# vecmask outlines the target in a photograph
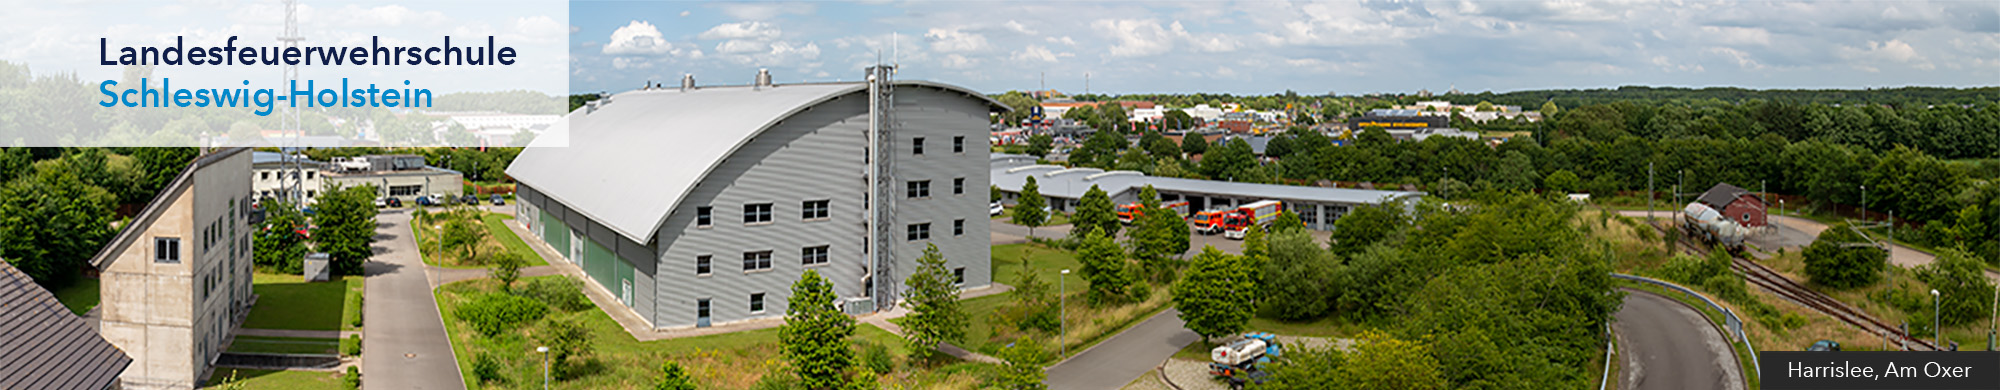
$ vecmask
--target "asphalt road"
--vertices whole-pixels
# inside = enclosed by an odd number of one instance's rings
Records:
[[[408,209],[384,209],[377,215],[376,255],[364,266],[367,280],[364,296],[363,370],[365,387],[370,390],[397,389],[415,389],[432,390],[465,388],[427,278],[424,264],[418,256],[408,228],[409,216]]]
[[[1046,384],[1050,390],[1093,390],[1116,389],[1145,374],[1180,350],[1201,337],[1185,328],[1177,310],[1168,309],[1085,351],[1047,370]]]
[[[1680,302],[1647,292],[1627,289],[1623,307],[1615,314],[1614,332],[1618,339],[1621,364],[1620,381],[1623,389],[1744,389],[1744,381],[1739,363],[1728,340],[1697,311]]]

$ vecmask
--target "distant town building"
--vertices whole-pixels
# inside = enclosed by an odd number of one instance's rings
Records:
[[[1726,217],[1740,225],[1748,227],[1767,227],[1768,207],[1763,198],[1742,188],[1726,183],[1719,183],[1696,198],[1698,202],[1719,211]]]
[[[258,151],[252,153],[252,188],[255,199],[292,199],[291,192],[296,184],[301,191],[302,204],[314,204],[323,186],[325,164],[302,155],[293,155],[292,159],[287,159],[285,154]]]
[[[227,148],[197,157],[89,261],[101,276],[100,331],[105,339],[130,355],[134,363],[121,374],[121,389],[194,389],[212,372],[212,365],[252,304],[251,188],[252,158],[249,148]]]
[[[429,166],[421,155],[370,155],[337,159],[327,164],[323,175],[326,183],[346,188],[367,185],[374,185],[380,197],[394,198],[404,201],[414,201],[417,197],[434,195],[455,198],[464,192],[463,174],[459,171]]]
[[[1284,203],[1285,209],[1298,214],[1311,230],[1331,230],[1336,220],[1360,206],[1413,201],[1423,196],[1422,192],[1368,190],[1217,181],[1149,176],[1135,171],[1107,171],[1091,168],[1068,168],[1052,165],[1035,165],[1032,160],[1017,155],[991,154],[989,160],[993,184],[1003,192],[1003,202],[1011,204],[1017,199],[1027,177],[1035,177],[1041,192],[1052,209],[1067,212],[1075,209],[1083,194],[1094,185],[1106,192],[1115,204],[1136,202],[1143,187],[1151,184],[1164,201],[1188,201],[1190,212],[1211,209],[1232,207],[1263,200],[1278,200]]]

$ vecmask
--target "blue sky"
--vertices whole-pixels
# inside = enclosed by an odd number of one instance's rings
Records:
[[[1642,85],[1771,88],[1838,88],[2000,85],[2000,1],[1750,2],[1714,1],[1378,1],[1344,2],[1225,1],[1174,2],[765,2],[743,3],[671,2],[571,2],[569,39],[570,91],[624,91],[648,81],[674,83],[687,72],[703,84],[748,84],[758,68],[769,68],[778,82],[854,80],[880,55],[903,65],[899,77],[942,81],[988,92],[1036,89],[1045,76],[1048,87],[1071,93],[1088,89],[1099,93],[1204,92],[1263,94],[1292,90],[1310,94],[1463,90],[1467,92]]]

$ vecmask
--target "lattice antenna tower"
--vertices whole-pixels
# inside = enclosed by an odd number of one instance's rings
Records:
[[[301,109],[294,104],[285,110],[281,117],[281,126],[291,137],[289,148],[279,148],[285,164],[290,166],[291,178],[285,198],[292,203],[294,207],[304,208],[303,183],[303,160],[295,155],[304,151],[301,144],[302,124]],[[283,0],[286,9],[284,33],[276,39],[290,48],[297,48],[300,41],[305,39],[299,35],[297,16],[298,0]],[[283,68],[286,88],[290,88],[299,78],[299,67],[295,64],[286,64]]]
[[[869,294],[877,311],[886,310],[895,304],[897,283],[894,279],[894,231],[891,225],[895,221],[894,206],[894,150],[891,133],[896,122],[892,115],[895,66],[882,65],[878,56],[878,65],[869,67],[867,76],[870,101],[870,137],[868,158],[870,191],[869,202],[869,243],[870,275]]]

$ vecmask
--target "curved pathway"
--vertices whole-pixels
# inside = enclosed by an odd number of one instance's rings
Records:
[[[1697,311],[1681,302],[1644,291],[1625,289],[1627,295],[1621,308],[1615,315],[1614,332],[1619,340],[1621,369],[1619,381],[1623,389],[1726,389],[1739,390],[1744,388],[1743,374],[1732,345],[1718,328]]]
[[[1045,382],[1050,390],[1091,390],[1116,389],[1149,372],[1187,345],[1201,338],[1195,333],[1184,328],[1184,321],[1178,317],[1179,311],[1169,308],[1048,369]]]

